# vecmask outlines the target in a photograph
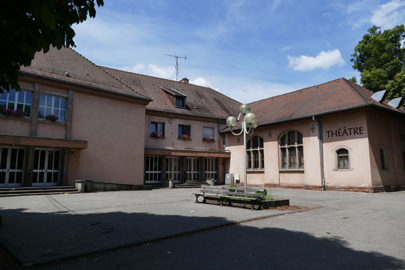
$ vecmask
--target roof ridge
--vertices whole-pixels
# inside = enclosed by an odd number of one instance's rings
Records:
[[[123,82],[117,78],[115,77],[111,74],[102,69],[101,66],[99,66],[97,65],[86,57],[81,54],[75,50],[69,47],[66,49],[69,49],[76,53],[84,59],[106,74],[123,85],[127,87],[127,88],[131,90],[141,97],[148,99],[150,99],[150,98],[140,93]]]
[[[135,74],[138,75],[155,79],[167,81],[181,85],[185,85],[185,84],[178,81],[158,77],[144,74],[134,72],[123,70],[116,68],[107,67],[103,66],[99,66],[102,68],[110,69],[114,70],[131,74]],[[203,88],[211,90],[219,94],[224,97],[231,99],[241,104],[242,104],[241,102],[220,92],[210,87],[204,86],[199,85],[191,83],[187,83],[194,86]]]
[[[350,81],[345,78],[340,78],[347,84],[348,84],[351,89],[354,90],[354,91],[360,98],[364,100],[366,104],[371,104],[374,102],[372,102],[366,98],[360,93],[359,92],[352,84]]]
[[[295,93],[304,91],[310,88],[318,87],[319,86],[334,82],[334,81],[338,81],[345,78],[342,77],[340,78],[329,81],[321,83],[311,86],[306,87],[296,90],[282,94],[277,95],[262,99],[249,103],[247,104],[252,104],[267,100],[268,100],[279,97],[284,96],[290,95]]]

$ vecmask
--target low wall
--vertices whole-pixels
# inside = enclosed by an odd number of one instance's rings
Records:
[[[80,192],[88,192],[109,191],[131,190],[151,190],[152,188],[151,186],[143,185],[138,185],[122,184],[114,183],[98,182],[90,180],[76,180],[75,183],[76,189]]]

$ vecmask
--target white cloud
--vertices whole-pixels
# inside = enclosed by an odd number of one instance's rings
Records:
[[[140,73],[161,78],[170,79],[175,79],[175,69],[174,67],[166,66],[159,66],[154,64],[150,64],[146,66],[142,64],[136,64],[135,66],[131,67],[123,66],[125,67],[120,67],[117,69],[121,69],[127,71],[136,73]]]
[[[382,5],[375,9],[372,16],[370,20],[372,24],[380,26],[384,29],[391,28],[399,24],[404,23],[405,19],[405,1],[395,0],[394,0]]]
[[[327,69],[333,66],[341,66],[345,63],[342,57],[339,49],[333,49],[335,50],[321,51],[316,57],[303,55],[296,57],[287,55],[289,66],[295,70],[300,71],[310,71],[316,69]]]
[[[212,87],[210,82],[206,79],[203,77],[199,77],[195,79],[190,81],[190,83],[201,86],[210,87]]]

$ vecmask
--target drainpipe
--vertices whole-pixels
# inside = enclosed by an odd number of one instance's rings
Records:
[[[315,119],[315,116],[313,116],[312,119],[314,121],[318,124],[318,135],[319,141],[320,155],[320,159],[321,177],[321,185],[322,191],[325,191],[326,187],[325,183],[324,164],[323,144],[323,126],[321,122],[319,120]]]

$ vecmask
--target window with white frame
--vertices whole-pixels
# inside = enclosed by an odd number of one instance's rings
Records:
[[[282,135],[279,140],[279,145],[280,165],[281,169],[286,170],[303,170],[304,168],[303,140],[301,132],[295,131],[289,131]]]
[[[62,97],[42,94],[40,95],[39,110],[39,119],[46,120],[61,122],[64,122],[65,120],[66,102],[66,98]]]
[[[9,90],[9,91],[2,89],[3,93],[0,93],[0,113],[5,115],[20,116],[31,116],[32,98],[32,92],[24,91]]]
[[[57,185],[59,182],[61,169],[61,151],[56,149],[45,149],[39,148],[34,150],[34,160],[33,181],[33,185]]]
[[[263,170],[264,168],[264,150],[263,139],[259,136],[253,136],[248,140],[246,145],[247,159],[247,169],[252,171],[257,170]]]
[[[167,157],[166,160],[167,167],[166,170],[166,178],[167,180],[171,180],[175,182],[179,182],[180,180],[180,161],[179,157]]]
[[[162,181],[162,157],[158,156],[146,156],[145,161],[145,183],[148,184],[154,184],[161,183]]]
[[[191,181],[198,181],[200,180],[200,176],[199,172],[200,168],[200,162],[199,158],[194,158],[188,157],[190,158],[186,158],[187,163],[186,174],[186,180]]]
[[[17,186],[23,184],[24,172],[23,168],[24,166],[24,148],[18,147],[12,147],[0,146],[0,186]]]
[[[215,158],[206,158],[205,161],[205,179],[217,179],[217,167],[216,162],[217,164],[217,159]]]
[[[344,148],[339,148],[341,149],[336,150],[336,157],[337,165],[337,169],[348,169],[350,168],[349,157],[349,152],[348,150]]]
[[[150,127],[150,136],[154,138],[163,138],[164,136],[164,123],[162,122],[151,122]]]
[[[214,128],[210,127],[204,127],[203,130],[203,141],[212,142],[214,141]]]

